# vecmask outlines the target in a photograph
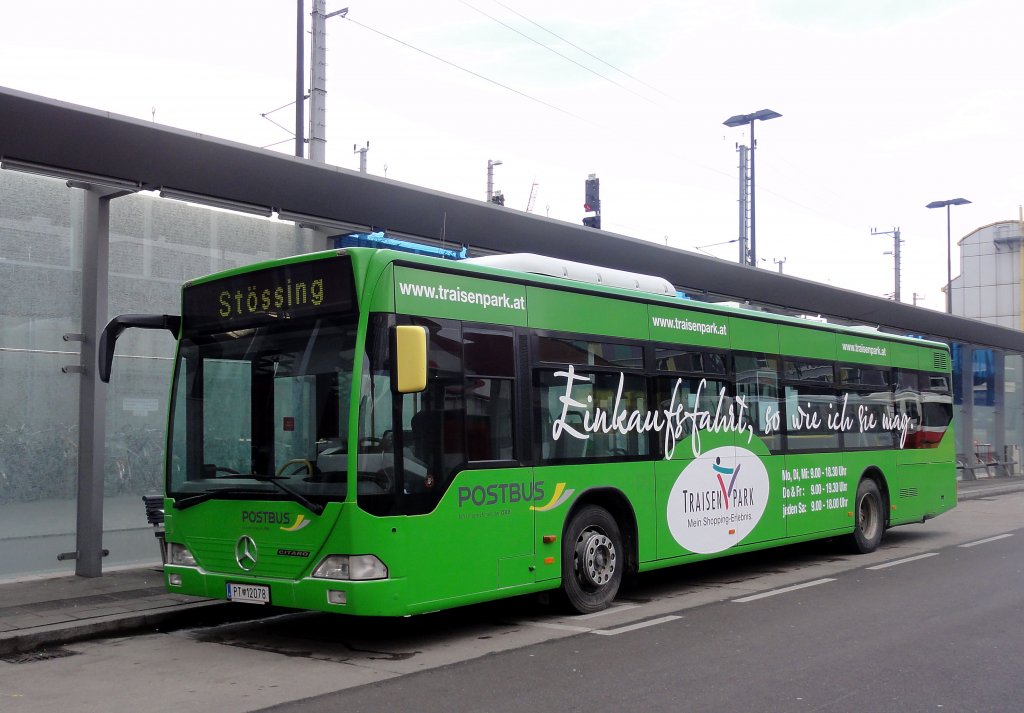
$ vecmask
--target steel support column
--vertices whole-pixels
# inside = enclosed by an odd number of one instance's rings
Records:
[[[1005,409],[1006,403],[1005,354],[1003,350],[993,349],[993,358],[992,363],[994,371],[993,377],[994,381],[993,388],[994,393],[993,410],[993,426],[992,441],[995,457],[1000,461],[1008,461],[1006,445],[1006,416]]]
[[[960,371],[959,386],[960,407],[957,411],[954,424],[957,448],[957,453],[963,457],[965,466],[973,466],[977,464],[976,451],[974,445],[974,420],[973,416],[974,396],[973,380],[974,374],[973,355],[974,349],[971,345],[961,343],[959,351],[960,357],[959,367]],[[969,467],[962,472],[963,480],[972,480],[976,478],[974,470]]]
[[[78,576],[97,577],[102,575],[102,558],[105,553],[102,546],[106,412],[106,385],[99,380],[97,370],[97,353],[98,337],[107,322],[108,302],[109,231],[109,201],[126,193],[95,186],[74,185],[84,191],[82,250],[82,298],[79,403],[79,444],[75,571]]]

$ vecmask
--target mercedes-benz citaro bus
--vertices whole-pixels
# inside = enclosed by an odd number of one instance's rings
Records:
[[[166,586],[174,593],[357,615],[398,616],[559,588],[572,609],[584,614],[606,608],[614,599],[625,574],[814,539],[843,537],[856,552],[873,552],[888,527],[924,521],[955,506],[956,488],[949,351],[945,344],[686,300],[664,279],[523,254],[452,261],[372,248],[351,248],[276,260],[193,280],[183,285],[181,315],[124,315],[111,321],[100,343],[100,378],[109,379],[116,336],[128,327],[169,329],[178,340],[166,441]]]

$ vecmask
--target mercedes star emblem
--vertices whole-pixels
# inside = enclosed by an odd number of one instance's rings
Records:
[[[256,566],[258,550],[255,542],[249,535],[244,535],[237,540],[235,547],[235,558],[238,565],[244,571],[250,571]]]

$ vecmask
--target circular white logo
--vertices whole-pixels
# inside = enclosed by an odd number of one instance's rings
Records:
[[[763,515],[769,495],[769,481],[767,471],[759,458],[749,450],[732,445],[711,449],[687,465],[679,475],[669,495],[667,506],[667,522],[672,535],[678,544],[690,551],[705,554],[720,552],[738,544],[753,530]]]

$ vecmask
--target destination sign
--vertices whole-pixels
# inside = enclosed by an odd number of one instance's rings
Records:
[[[351,264],[347,258],[339,257],[298,263],[244,273],[187,287],[183,290],[184,331],[192,333],[224,331],[266,324],[271,321],[350,311],[355,307]]]

